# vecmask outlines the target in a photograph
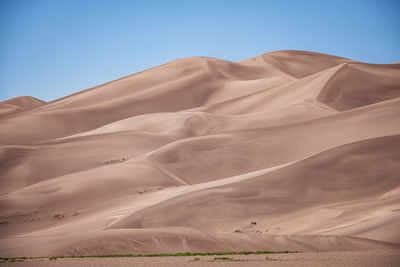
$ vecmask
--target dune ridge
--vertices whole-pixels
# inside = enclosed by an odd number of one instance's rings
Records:
[[[32,97],[15,98],[0,103],[0,256],[91,255],[95,254],[183,252],[187,251],[276,250],[326,251],[341,250],[399,249],[400,241],[400,163],[400,64],[369,64],[325,54],[302,51],[276,51],[238,62],[202,57],[184,58],[46,103]]]

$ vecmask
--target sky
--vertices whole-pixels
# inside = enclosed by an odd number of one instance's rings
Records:
[[[311,0],[187,0],[176,1],[129,0],[0,0],[0,101],[19,96],[28,95],[49,101],[180,58],[194,56],[205,56],[237,61],[278,50],[305,50],[325,53],[353,59],[364,62],[384,64],[400,61],[400,0],[337,0],[333,1]]]

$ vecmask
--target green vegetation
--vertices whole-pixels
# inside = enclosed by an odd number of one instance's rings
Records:
[[[252,221],[251,223],[252,225],[256,225],[258,223],[256,221]]]
[[[242,233],[242,231],[240,230],[236,230],[233,232],[238,233]]]
[[[21,260],[34,259],[44,259],[55,260],[59,258],[99,258],[122,257],[168,257],[191,256],[210,256],[233,255],[250,255],[257,254],[255,255],[266,254],[278,254],[297,253],[301,253],[298,251],[289,251],[241,251],[219,252],[205,252],[193,253],[189,252],[179,253],[171,253],[149,254],[122,254],[100,255],[76,256],[63,256],[41,257],[16,257],[10,258],[0,257],[0,260],[4,261],[13,262]]]
[[[33,259],[37,257],[22,257],[6,258],[0,257],[0,262],[22,262],[28,259]]]

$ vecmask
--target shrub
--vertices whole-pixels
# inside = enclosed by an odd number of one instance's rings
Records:
[[[53,217],[57,219],[61,219],[60,220],[64,218],[64,215],[62,214],[54,214]]]

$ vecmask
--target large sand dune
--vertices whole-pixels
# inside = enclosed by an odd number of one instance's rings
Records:
[[[315,251],[388,249],[399,248],[400,230],[400,64],[375,65],[323,54],[300,51],[277,51],[235,63],[213,58],[184,58],[47,103],[31,97],[22,97],[0,102],[0,256],[37,256],[122,253],[146,253],[192,251],[269,250],[292,250]]]

